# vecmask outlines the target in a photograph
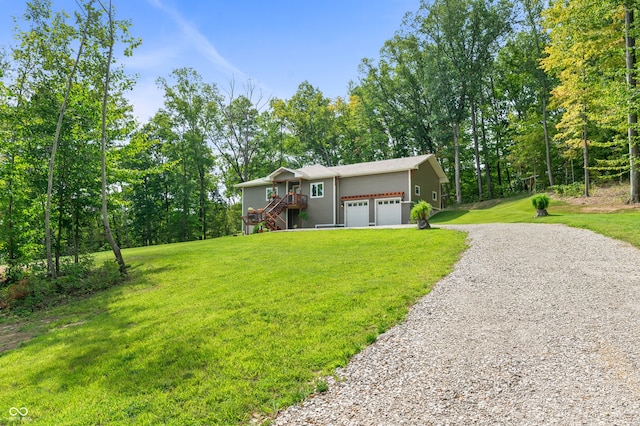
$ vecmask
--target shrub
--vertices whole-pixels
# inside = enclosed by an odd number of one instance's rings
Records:
[[[9,309],[16,313],[26,313],[60,304],[72,298],[81,297],[101,291],[120,283],[123,279],[119,269],[119,265],[114,261],[108,261],[99,267],[95,267],[93,259],[88,256],[83,256],[77,263],[65,258],[61,263],[58,278],[54,280],[48,275],[46,270],[35,265],[29,270],[25,270],[25,276],[22,280],[7,287],[0,291],[0,309]]]
[[[323,393],[327,391],[329,387],[328,383],[324,380],[318,380],[316,384],[316,392],[319,393]]]
[[[432,206],[427,202],[423,200],[419,200],[412,208],[410,214],[410,219],[414,222],[418,222],[422,220],[428,220],[429,217],[432,210]]]
[[[418,229],[426,229],[430,228],[430,223],[429,225],[428,219],[432,210],[432,206],[427,202],[423,200],[419,200],[413,207],[410,213],[410,217],[411,221],[418,224]]]
[[[549,197],[545,194],[537,194],[531,197],[531,199],[532,205],[538,210],[545,210],[549,205],[550,201]]]
[[[575,183],[564,185],[554,185],[549,188],[560,196],[577,197],[581,197],[584,193],[584,183],[575,182]]]

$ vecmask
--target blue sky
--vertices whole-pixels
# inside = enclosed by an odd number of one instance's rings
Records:
[[[200,73],[206,82],[216,83],[221,91],[228,90],[234,80],[237,92],[250,80],[262,94],[264,98],[275,97],[286,99],[292,96],[300,83],[306,80],[319,89],[328,97],[346,96],[349,81],[357,80],[359,62],[366,57],[377,58],[384,41],[389,40],[400,27],[402,18],[406,12],[418,10],[420,0],[142,0],[113,0],[119,19],[132,19],[131,33],[144,41],[131,58],[122,58],[127,70],[138,75],[138,84],[129,96],[141,121],[145,121],[162,106],[162,92],[157,89],[155,81],[160,76],[168,76],[172,69],[180,67],[192,67]],[[21,0],[0,0],[0,45],[12,45],[12,17],[22,15],[26,3]],[[53,0],[53,9],[75,10],[75,0]]]

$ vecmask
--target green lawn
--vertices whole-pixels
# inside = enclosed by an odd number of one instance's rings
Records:
[[[579,207],[570,205],[565,202],[553,199],[548,210],[550,215],[546,217],[534,218],[535,212],[528,197],[517,197],[491,203],[485,208],[466,209],[462,208],[444,211],[437,214],[429,220],[433,224],[462,224],[526,222],[533,223],[561,223],[569,226],[589,229],[604,235],[619,239],[640,247],[640,231],[638,227],[640,223],[640,213],[637,209],[619,210],[609,213],[586,213]]]
[[[405,316],[407,308],[450,271],[465,247],[465,234],[445,230],[371,229],[263,234],[127,250],[123,252],[131,268],[131,281],[96,296],[36,315],[23,326],[37,336],[16,349],[0,353],[0,424],[19,420],[8,415],[10,407],[27,407],[29,420],[36,424],[224,424],[247,423],[253,416],[264,420],[281,408],[298,401],[324,385],[319,380],[347,363],[348,359]]]

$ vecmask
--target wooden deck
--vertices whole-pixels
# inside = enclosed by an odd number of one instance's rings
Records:
[[[241,217],[246,226],[254,226],[264,222],[267,227],[271,230],[277,230],[286,229],[286,221],[281,218],[279,214],[288,209],[303,209],[307,207],[308,203],[308,196],[304,194],[295,194],[289,193],[282,197],[276,196],[263,208],[248,213]]]

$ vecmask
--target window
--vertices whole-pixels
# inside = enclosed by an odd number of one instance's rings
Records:
[[[419,185],[415,185],[415,195],[420,196],[421,192],[421,189]]]
[[[324,185],[321,181],[317,183],[312,183],[310,186],[310,197],[313,198],[322,198],[324,195]]]
[[[272,195],[278,195],[278,189],[277,187],[273,188],[269,187],[270,188],[266,188],[266,200],[269,201],[272,197]]]
[[[436,191],[432,191],[432,199],[433,201],[437,201],[438,199],[438,195]]]

